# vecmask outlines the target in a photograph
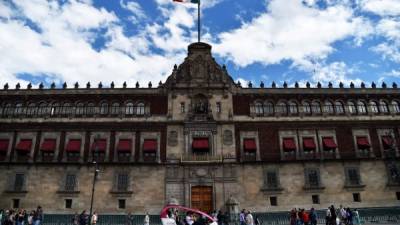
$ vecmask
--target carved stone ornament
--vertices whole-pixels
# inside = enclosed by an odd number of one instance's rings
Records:
[[[230,130],[224,130],[223,135],[223,141],[224,145],[232,145],[233,143],[233,132]]]

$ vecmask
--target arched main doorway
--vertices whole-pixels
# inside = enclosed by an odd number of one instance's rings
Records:
[[[211,213],[213,209],[213,190],[212,186],[192,186],[191,189],[191,207],[207,213]]]

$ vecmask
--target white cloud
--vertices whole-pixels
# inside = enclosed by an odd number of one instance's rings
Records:
[[[300,61],[307,57],[323,59],[335,49],[331,45],[337,41],[342,40],[348,37],[356,37],[360,39],[369,33],[364,28],[371,26],[362,18],[354,17],[352,10],[340,4],[322,9],[308,7],[299,0],[290,0],[286,1],[272,0],[267,7],[266,12],[247,23],[242,24],[240,28],[225,32],[218,35],[218,42],[215,46],[216,52],[223,56],[228,58],[236,64],[244,67],[250,64],[258,62],[264,64],[275,64],[285,60]],[[366,29],[370,32],[373,29]]]
[[[400,48],[392,44],[385,42],[371,48],[373,51],[381,55],[383,59],[387,59],[400,63]]]
[[[374,14],[382,16],[396,16],[400,15],[400,1],[398,0],[360,0],[359,4],[361,5],[362,10],[374,13]]]
[[[386,18],[379,21],[379,22],[377,25],[377,32],[390,40],[397,42],[400,46],[400,19],[390,19]]]
[[[121,7],[125,9],[130,11],[133,15],[129,17],[133,23],[137,23],[141,20],[146,18],[146,15],[139,3],[132,1],[120,0],[120,3]]]
[[[396,77],[400,78],[400,70],[391,70],[391,71],[384,74],[385,76],[389,76]]]

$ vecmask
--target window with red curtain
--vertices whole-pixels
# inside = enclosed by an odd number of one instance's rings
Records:
[[[9,143],[10,142],[9,139],[0,139],[0,152],[6,152],[8,151]]]
[[[41,145],[40,150],[44,152],[54,152],[56,147],[56,139],[44,139]]]
[[[324,137],[322,138],[323,146],[324,150],[330,150],[335,149],[337,148],[337,144],[335,142],[333,137]]]
[[[314,151],[316,149],[316,145],[314,139],[315,138],[309,137],[304,137],[303,140],[303,147],[304,151]]]
[[[394,138],[390,136],[381,136],[382,144],[384,149],[386,150],[391,149],[394,142]]]
[[[106,139],[94,139],[94,140],[91,146],[91,150],[93,151],[104,152],[106,151],[107,141]]]
[[[207,138],[194,138],[192,144],[192,149],[195,151],[209,151],[209,139]]]
[[[287,152],[289,152],[296,151],[296,147],[295,140],[294,138],[284,138],[282,139],[283,141],[283,150]]]
[[[143,150],[144,152],[153,153],[157,151],[157,140],[155,139],[145,139],[143,145]]]
[[[20,152],[29,152],[31,151],[32,143],[32,139],[21,139],[18,143],[16,147],[16,150]]]
[[[66,152],[77,153],[75,152],[80,152],[81,146],[81,139],[70,139],[67,144],[66,148]]]
[[[119,139],[119,141],[117,147],[117,151],[121,153],[130,153],[132,150],[132,140],[130,139]]]
[[[360,136],[356,137],[357,141],[357,145],[359,149],[366,149],[370,148],[370,144],[368,138],[365,136]]]
[[[243,148],[245,152],[256,152],[257,148],[256,141],[254,138],[247,138],[243,140]]]

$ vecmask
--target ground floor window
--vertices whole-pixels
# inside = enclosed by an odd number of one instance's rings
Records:
[[[320,200],[319,195],[312,195],[312,203],[315,204],[320,204]]]
[[[72,207],[72,199],[65,199],[65,208],[67,209],[71,209]]]
[[[396,196],[397,200],[400,200],[400,192],[396,192]]]
[[[353,193],[353,201],[356,202],[361,202],[361,198],[360,193]]]
[[[278,205],[277,202],[277,197],[275,196],[271,196],[270,199],[270,205],[273,206],[277,206]]]
[[[12,202],[13,208],[16,209],[20,208],[20,199],[13,199]]]
[[[124,199],[119,199],[118,202],[118,208],[121,209],[125,209],[126,207],[126,200]]]

